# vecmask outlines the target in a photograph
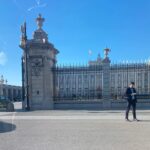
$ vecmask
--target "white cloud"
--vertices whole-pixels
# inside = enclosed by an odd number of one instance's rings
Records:
[[[5,53],[1,51],[0,54],[0,65],[5,65],[7,61],[7,57]]]
[[[32,11],[30,10],[36,9],[42,7],[46,7],[47,5],[48,4],[44,3],[42,5],[41,0],[35,0],[35,4],[36,2],[35,6],[33,6],[27,9],[27,11]]]
[[[29,12],[35,9],[39,8],[43,8],[47,6],[47,3],[40,2],[42,1],[40,0],[34,0],[34,4],[35,3],[32,7],[32,5],[26,10],[25,6],[22,5],[24,4],[19,3],[19,0],[12,0],[12,1],[16,7],[22,11],[24,11],[26,14],[26,11]]]

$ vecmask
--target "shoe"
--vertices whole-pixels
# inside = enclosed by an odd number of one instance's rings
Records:
[[[135,119],[132,120],[134,121],[138,121],[136,122],[141,121],[139,120],[135,118]]]
[[[126,121],[131,122],[128,118],[125,118]]]

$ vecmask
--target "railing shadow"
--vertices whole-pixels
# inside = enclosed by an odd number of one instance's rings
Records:
[[[0,133],[11,132],[15,130],[16,129],[16,125],[14,125],[14,124],[1,121],[0,122]]]
[[[150,122],[150,120],[139,120],[139,122]]]

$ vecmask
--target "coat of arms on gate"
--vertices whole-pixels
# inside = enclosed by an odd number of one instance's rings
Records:
[[[41,70],[41,68],[39,67],[33,67],[32,70],[32,76],[40,76]]]
[[[40,57],[35,56],[35,57],[32,56],[31,60],[32,74],[34,76],[39,76],[41,71],[42,65],[43,67],[43,61],[42,57],[38,56]]]

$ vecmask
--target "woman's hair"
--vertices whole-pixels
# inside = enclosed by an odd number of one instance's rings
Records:
[[[134,82],[130,82],[130,84],[135,85],[135,83]]]

